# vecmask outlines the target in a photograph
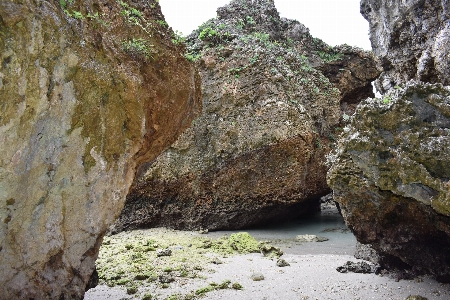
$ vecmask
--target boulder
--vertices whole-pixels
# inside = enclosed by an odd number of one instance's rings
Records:
[[[206,22],[188,37],[188,57],[196,61],[202,81],[204,111],[172,146],[154,161],[141,169],[127,200],[124,210],[112,229],[113,232],[141,227],[165,226],[180,229],[234,229],[277,220],[285,220],[318,211],[320,203],[318,199],[329,191],[325,178],[327,168],[324,164],[325,156],[331,149],[341,116],[340,101],[350,95],[352,90],[366,88],[379,73],[375,59],[370,53],[349,47],[331,47],[310,35],[305,26],[296,21],[280,18],[273,1],[234,1],[218,10],[218,17]],[[348,80],[329,81],[333,74],[340,74]]]
[[[347,224],[362,244],[370,244],[375,251],[381,267],[410,275],[425,273],[434,274],[440,281],[450,281],[450,261],[447,254],[450,248],[449,174],[449,88],[444,86],[449,84],[449,9],[448,1],[389,1],[361,0],[361,13],[370,23],[370,37],[373,49],[383,67],[383,72],[376,82],[377,89],[384,94],[380,99],[368,99],[359,105],[334,154],[330,156],[331,169],[328,174],[328,180]]]
[[[387,269],[410,269],[417,274],[430,273],[436,276],[438,280],[448,281],[450,277],[450,192],[449,178],[450,174],[450,89],[439,84],[431,84],[411,82],[400,88],[394,89],[382,98],[368,99],[359,104],[349,126],[345,128],[334,154],[329,157],[332,166],[328,174],[328,182],[334,193],[334,198],[339,204],[346,223],[353,232],[359,242],[371,245],[380,254],[380,266]]]
[[[377,265],[378,263],[379,265],[380,258],[378,254],[373,248],[370,244],[362,244],[358,242],[357,242],[354,256],[355,258],[365,260]]]
[[[356,262],[348,261],[342,266],[340,266],[336,268],[337,271],[341,273],[359,273],[368,274],[373,273],[371,265],[365,262]]]
[[[95,262],[104,233],[121,211],[138,165],[153,159],[187,127],[201,106],[198,75],[183,55],[184,48],[172,43],[173,32],[160,21],[164,19],[157,1],[114,1],[98,0],[76,1],[7,1],[0,1],[0,263],[0,299],[82,299]]]

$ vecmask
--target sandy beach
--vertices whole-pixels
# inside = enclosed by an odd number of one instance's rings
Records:
[[[332,240],[320,243],[298,243],[291,239],[277,239],[270,242],[274,245],[278,246],[285,252],[281,257],[291,265],[283,267],[276,266],[277,258],[265,257],[259,253],[228,255],[221,255],[213,252],[199,251],[204,259],[204,265],[195,278],[189,278],[173,276],[174,281],[167,285],[161,284],[158,280],[140,285],[135,294],[127,294],[127,288],[118,286],[110,287],[102,284],[88,291],[85,296],[86,300],[152,299],[273,299],[394,299],[405,299],[411,295],[419,295],[428,299],[445,300],[450,299],[450,285],[439,283],[427,276],[420,277],[413,280],[403,280],[397,281],[391,277],[372,274],[340,273],[335,269],[349,261],[360,261],[348,254],[354,250],[354,244],[349,244],[345,247],[336,247]],[[129,241],[131,235],[137,234],[141,237],[158,235],[166,237],[172,242],[173,257],[189,248],[176,245],[178,236],[180,245],[187,242],[186,238],[216,239],[225,234],[219,232],[202,235],[196,232],[178,231],[156,228],[134,232],[122,233],[122,237]],[[229,287],[222,289],[211,289],[201,294],[197,293],[201,289],[225,282],[230,281]],[[264,280],[254,281],[252,275],[264,276]],[[241,285],[242,289],[234,289],[230,286],[235,282]],[[166,258],[158,258],[158,264]]]

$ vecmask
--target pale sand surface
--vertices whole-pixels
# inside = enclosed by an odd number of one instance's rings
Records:
[[[310,220],[304,220],[263,228],[245,230],[258,240],[267,240],[282,249],[285,254],[281,257],[291,264],[285,267],[276,267],[276,259],[265,258],[260,254],[235,255],[224,258],[217,254],[207,254],[212,258],[217,258],[222,264],[208,263],[201,273],[202,278],[178,278],[170,284],[169,288],[163,289],[160,284],[153,283],[146,287],[140,287],[136,295],[127,295],[125,288],[101,286],[87,291],[85,300],[100,300],[141,299],[145,293],[151,293],[154,299],[166,299],[171,296],[171,300],[181,300],[186,295],[206,286],[212,282],[220,283],[226,280],[243,285],[243,290],[228,289],[212,291],[194,299],[250,299],[255,300],[286,299],[334,299],[353,300],[380,299],[405,299],[410,295],[420,295],[431,300],[450,300],[450,284],[442,284],[427,276],[421,277],[414,280],[401,280],[397,282],[392,278],[373,274],[339,273],[335,269],[349,261],[359,261],[353,257],[356,240],[346,227],[335,207],[329,207]],[[203,236],[214,239],[237,232],[235,231],[222,231],[201,235],[196,232],[176,231],[160,228],[154,228],[143,231],[147,235],[157,234],[168,237],[174,235],[181,237]],[[329,241],[318,243],[300,243],[295,240],[295,236],[300,234],[313,234],[329,238]],[[266,278],[261,281],[253,281],[250,276],[254,273],[260,273]],[[123,234],[139,234],[131,232]]]
[[[305,251],[300,249],[306,244],[291,244],[287,243],[289,248],[283,247],[287,253],[281,257],[291,264],[281,268],[276,265],[276,260],[266,258],[259,254],[238,255],[220,259],[222,264],[209,264],[202,274],[205,278],[188,279],[180,278],[170,284],[169,288],[163,289],[155,285],[139,289],[138,293],[134,295],[127,295],[124,288],[99,286],[86,292],[85,300],[141,299],[144,293],[149,292],[153,295],[153,299],[165,299],[176,294],[184,295],[206,286],[212,282],[220,283],[226,280],[239,283],[243,286],[243,290],[226,289],[209,292],[204,296],[195,299],[315,299],[405,299],[410,295],[421,295],[429,299],[450,300],[450,285],[439,283],[428,277],[422,277],[415,280],[402,280],[398,282],[388,277],[383,277],[373,274],[360,274],[350,273],[342,274],[336,271],[336,267],[343,265],[347,261],[358,261],[352,256],[344,254],[297,254]],[[332,246],[325,243],[311,243],[307,245],[308,251],[324,252],[318,250]],[[265,279],[261,281],[253,281],[250,277],[255,272],[263,274]]]

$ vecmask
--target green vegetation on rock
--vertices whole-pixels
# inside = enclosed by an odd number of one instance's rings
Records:
[[[234,286],[238,285],[242,288],[239,283],[233,283],[230,287],[231,281],[229,280],[225,280],[220,284],[218,284],[213,282],[208,284],[207,286],[196,290],[195,293],[196,295],[201,296],[205,295],[207,293],[215,290],[232,288],[235,289]]]
[[[240,232],[242,233],[236,233],[231,235],[228,239],[228,245],[234,250],[241,254],[254,253],[256,253],[260,252],[259,247],[259,242],[258,242],[249,234],[245,232]]]
[[[151,49],[152,45],[151,45],[145,40],[141,38],[135,39],[137,38],[133,38],[130,40],[122,42],[122,46],[123,50],[133,56],[140,57],[141,57],[146,60],[148,60],[152,58],[152,53]]]

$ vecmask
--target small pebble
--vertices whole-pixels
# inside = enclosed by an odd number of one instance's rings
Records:
[[[260,273],[254,273],[251,275],[251,279],[254,281],[259,281],[264,280],[264,275]]]
[[[281,258],[279,259],[278,260],[276,264],[279,267],[283,267],[290,266],[290,264],[285,260]]]
[[[156,252],[156,253],[158,257],[165,256],[170,256],[172,255],[172,251],[168,248],[164,249],[158,249]]]
[[[162,283],[169,283],[174,281],[175,280],[171,277],[167,275],[160,275],[159,278],[159,282]]]

